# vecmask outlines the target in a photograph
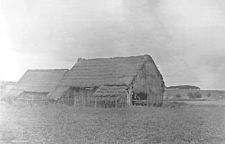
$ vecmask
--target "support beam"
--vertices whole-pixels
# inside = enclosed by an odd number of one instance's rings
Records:
[[[82,97],[82,106],[85,106],[85,102],[84,93],[85,92],[81,91]]]
[[[152,100],[151,96],[152,97],[150,93],[148,88],[146,87],[147,101],[147,106],[150,107],[151,105],[151,98]]]
[[[66,93],[66,105],[70,105],[70,100],[69,93],[69,89]]]
[[[95,100],[95,107],[94,105],[95,109],[97,106],[97,102],[96,98],[94,98]]]
[[[89,95],[89,91],[87,91],[87,105],[90,106],[90,102]]]
[[[132,87],[131,85],[126,93],[127,95],[127,103],[130,107],[132,104]]]
[[[73,98],[74,96],[74,106],[76,106],[77,100],[76,96],[74,94]]]

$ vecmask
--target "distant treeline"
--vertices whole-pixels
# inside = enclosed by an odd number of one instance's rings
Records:
[[[200,88],[196,86],[186,85],[180,85],[178,86],[171,86],[166,88],[169,89],[196,89],[200,90]]]

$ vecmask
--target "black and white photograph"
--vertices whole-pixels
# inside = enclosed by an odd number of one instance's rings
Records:
[[[225,0],[220,0],[0,0],[0,144],[225,144]]]

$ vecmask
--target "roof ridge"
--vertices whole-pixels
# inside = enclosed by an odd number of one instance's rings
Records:
[[[27,71],[57,71],[68,70],[70,69],[27,69]]]
[[[143,57],[147,56],[148,57],[152,57],[148,54],[144,54],[142,55],[132,56],[128,56],[122,57],[124,56],[119,57],[121,56],[117,57],[103,57],[95,58],[85,59],[87,58],[80,60],[83,61],[81,60],[85,61],[92,60],[96,60],[109,59],[123,58],[127,58],[138,57]]]

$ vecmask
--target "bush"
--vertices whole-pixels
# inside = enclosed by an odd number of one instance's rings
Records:
[[[188,97],[193,99],[198,98],[202,98],[202,94],[199,92],[194,92],[196,93],[189,92],[187,95]]]
[[[211,97],[211,93],[209,93],[211,92],[207,93],[207,97]]]
[[[181,98],[182,95],[180,94],[176,94],[176,96],[174,96],[178,99]]]
[[[191,92],[190,92],[186,95],[190,98],[194,98],[194,94]]]
[[[202,94],[199,92],[195,92],[194,94],[195,98],[202,98]]]

